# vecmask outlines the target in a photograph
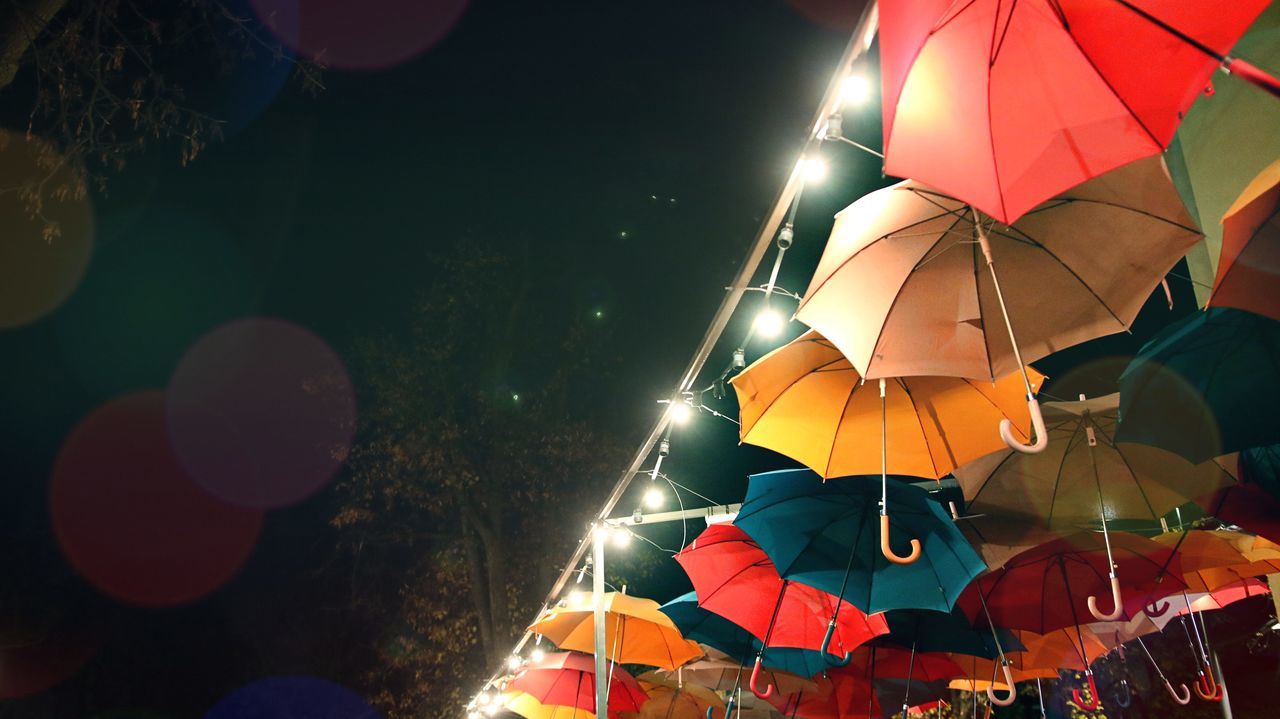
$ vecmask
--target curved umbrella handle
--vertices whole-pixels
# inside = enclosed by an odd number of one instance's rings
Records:
[[[852,652],[846,652],[841,659],[836,654],[830,653],[829,646],[832,641],[836,625],[834,616],[829,623],[820,648],[823,658],[827,664],[836,667],[843,667],[849,664],[852,658]]]
[[[1121,708],[1130,708],[1132,701],[1132,695],[1127,679],[1121,679],[1114,694],[1115,704]]]
[[[1280,98],[1280,80],[1250,63],[1238,58],[1230,58],[1226,64],[1226,69],[1229,73],[1238,77],[1275,96]]]
[[[1095,681],[1092,674],[1087,672],[1086,677],[1090,691],[1090,699],[1088,703],[1084,701],[1078,688],[1072,690],[1072,698],[1075,704],[1081,709],[1087,712],[1091,712],[1099,707],[1098,695]]]
[[[1006,682],[1009,688],[1007,697],[1002,699],[997,697],[991,686],[986,687],[986,694],[991,704],[997,705],[1003,707],[1012,705],[1016,699],[1017,691],[1010,669],[1007,663],[1003,663],[1002,667]]]
[[[1167,691],[1176,703],[1184,706],[1190,703],[1190,697],[1191,693],[1185,683],[1179,685],[1182,693],[1180,697],[1178,693],[1173,687],[1169,680],[1165,679],[1164,684]]]
[[[1205,672],[1201,671],[1193,687],[1197,696],[1206,701],[1211,701],[1220,700],[1218,693],[1218,686],[1211,672]]]
[[[1029,445],[1021,443],[1014,433],[1011,420],[1005,419],[1001,420],[999,429],[1001,438],[1012,449],[1022,453],[1033,454],[1041,452],[1047,447],[1048,441],[1047,432],[1039,403],[1035,397],[1029,397],[1027,403],[1035,439],[1033,443]]]
[[[1099,621],[1114,621],[1119,619],[1123,612],[1123,605],[1119,580],[1114,574],[1110,579],[1112,592],[1113,608],[1111,612],[1104,614],[1099,611],[1096,597],[1091,595],[1087,599],[1087,606],[1090,613]]]
[[[758,679],[761,668],[761,657],[757,657],[750,677],[749,687],[753,694],[762,699],[766,699],[774,694],[774,688],[772,684],[768,684],[762,692],[758,687]]]
[[[895,564],[905,565],[913,563],[920,558],[922,551],[921,542],[917,539],[911,539],[911,553],[905,557],[896,555],[890,547],[890,523],[888,515],[882,514],[880,518],[881,534],[881,550],[886,559]]]
[[[1171,607],[1171,603],[1167,601],[1154,601],[1142,608],[1149,618],[1158,618],[1163,616],[1168,612]]]

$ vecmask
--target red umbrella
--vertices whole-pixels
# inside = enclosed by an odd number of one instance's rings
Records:
[[[745,532],[730,523],[711,526],[675,556],[694,586],[699,606],[727,619],[750,632],[763,643],[761,654],[771,646],[821,650],[830,622],[834,622],[834,631],[826,649],[841,656],[874,637],[889,632],[886,620],[881,615],[867,616],[851,604],[821,590],[782,579],[764,552]],[[751,680],[752,691],[764,698],[771,694],[773,686],[757,692],[757,682],[761,661],[758,654]]]
[[[1225,56],[1270,0],[1195,1],[1183,0],[973,0],[885,0],[879,5],[886,174],[918,180],[965,201],[1007,224],[1046,199],[1095,176],[1139,158],[1157,154],[1169,144],[1181,118],[1219,67],[1277,94],[1280,83],[1246,62]]]
[[[873,685],[868,677],[850,672],[833,670],[815,679],[819,690],[815,692],[805,692],[773,698],[769,700],[785,717],[807,719],[842,719],[865,716],[875,716],[881,714],[880,706],[873,690]]]
[[[949,654],[938,652],[915,652],[908,648],[879,646],[874,648],[875,678],[910,679],[922,682],[948,681],[965,673],[963,669]],[[850,668],[857,667],[857,671],[869,672],[871,665],[871,647],[862,647],[854,655],[854,663]]]
[[[1112,592],[1114,581],[1104,539],[1100,533],[1085,532],[1058,539],[1016,555],[1003,566],[976,579],[961,596],[957,603],[968,616],[1003,627],[1047,634],[1057,629],[1076,627],[1092,619],[1087,598]],[[1157,583],[1165,594],[1186,588],[1179,559],[1168,547],[1135,535],[1117,532],[1110,535],[1111,555],[1115,562],[1115,574],[1123,577],[1122,587],[1131,599],[1125,607],[1130,616],[1140,610],[1144,597],[1154,593]],[[1091,671],[1085,669],[1092,696],[1091,702],[1084,702],[1077,692],[1076,703],[1087,710],[1095,709],[1098,695]],[[1077,632],[1081,656],[1088,654],[1083,634]]]
[[[526,692],[542,704],[574,707],[578,709],[595,712],[595,687],[594,660],[592,656],[577,652],[548,653],[541,659],[532,663],[512,680],[508,686],[509,690]],[[637,681],[626,671],[610,664],[610,678],[608,712],[637,712],[649,698]]]

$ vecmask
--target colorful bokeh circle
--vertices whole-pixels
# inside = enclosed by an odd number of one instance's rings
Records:
[[[296,676],[263,679],[243,687],[220,701],[205,715],[205,719],[380,719],[380,715],[353,691],[332,682],[313,677]]]

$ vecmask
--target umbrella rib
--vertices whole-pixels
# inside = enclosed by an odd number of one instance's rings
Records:
[[[906,381],[899,378],[896,380],[906,394],[910,402],[919,427],[921,432],[921,437],[926,449],[926,453],[928,454],[933,473],[932,478],[939,479],[943,474],[939,470],[931,449],[920,412],[915,400],[914,395],[908,386]],[[949,448],[949,444],[944,437],[944,442]]]
[[[855,397],[860,387],[866,385],[861,383],[856,383],[850,390],[843,407],[837,418],[836,430],[833,434],[831,442],[823,469],[822,476],[826,478],[830,476],[832,462],[840,434],[844,427],[844,420]]]
[[[1067,442],[1067,447],[1063,452],[1055,479],[1050,501],[1049,511],[1046,523],[1046,528],[1052,530],[1052,524],[1053,516],[1056,505],[1056,498],[1061,482],[1067,458],[1083,427],[1083,422],[1077,422],[1076,426]]]
[[[1106,431],[1095,420],[1093,423],[1098,429],[1103,438],[1115,452],[1129,473],[1137,490],[1153,519],[1158,519],[1159,515],[1155,510],[1153,505],[1139,480],[1139,474],[1133,467],[1126,456],[1120,450],[1113,437]]]
[[[1038,248],[1056,262],[1074,278],[1121,326],[1127,328],[1129,324],[1120,318],[1111,307],[1072,267],[1061,259],[1057,254],[1044,244],[1019,229],[1018,231]]]

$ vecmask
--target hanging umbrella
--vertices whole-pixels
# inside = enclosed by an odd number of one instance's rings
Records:
[[[956,608],[948,613],[925,609],[899,609],[885,612],[889,633],[873,640],[876,645],[883,646],[889,644],[908,648],[913,647],[920,652],[942,652],[993,659],[999,656],[1000,648],[990,634],[974,627],[967,617]],[[1014,632],[998,627],[1000,646],[1009,653],[1026,651]]]
[[[750,664],[752,657],[760,655],[764,644],[748,631],[729,620],[698,605],[695,592],[689,592],[662,606],[661,611],[670,617],[686,638],[702,643],[742,664]],[[826,664],[820,651],[800,648],[780,647],[775,645],[767,652],[762,663],[767,670],[776,670],[804,677],[811,676],[825,669]],[[767,671],[761,674],[762,680],[777,685],[774,674]]]
[[[1011,375],[992,383],[948,377],[910,377],[878,382],[867,385],[837,348],[812,330],[791,343],[767,355],[732,380],[739,399],[742,441],[767,447],[804,463],[825,478],[879,472],[882,486],[888,483],[889,473],[939,479],[963,463],[1005,446],[992,426],[1009,419],[1021,442],[1028,440],[1032,427],[1021,406],[1024,400],[1019,379]],[[907,564],[919,558],[918,541],[907,556],[896,555],[886,544],[880,548],[890,562]],[[889,525],[888,503],[882,502],[880,524]],[[1032,383],[1038,385],[1044,377],[1031,370]]]
[[[884,617],[865,615],[851,604],[820,590],[782,578],[760,547],[742,530],[730,523],[710,526],[675,557],[691,580],[700,606],[721,616],[746,629],[763,643],[757,654],[749,686],[762,699],[772,694],[773,686],[759,689],[759,675],[763,656],[773,646],[829,650],[845,653],[888,630]],[[827,617],[834,617],[838,620],[828,627]]]
[[[1000,423],[1006,444],[1029,451],[1043,448],[1040,414],[1026,363],[1089,339],[1126,330],[1161,279],[1199,238],[1158,157],[1136,162],[1070,190],[1036,209],[1011,227],[980,220],[968,205],[911,180],[868,194],[838,214],[832,234],[796,316],[833,343],[864,378],[940,375],[994,380],[1020,370],[1037,439],[1031,448],[1020,443],[1010,423]]]
[[[604,595],[607,655],[614,663],[637,664],[673,669],[701,655],[701,651],[696,643],[683,638],[673,622],[659,610],[659,605],[652,600],[611,592]],[[580,603],[551,609],[529,628],[532,632],[545,636],[561,649],[594,653],[594,613],[590,597]]]
[[[890,609],[923,608],[949,611],[963,587],[986,568],[943,511],[922,489],[894,481],[882,488],[895,508],[897,521],[889,538],[891,546],[904,544],[907,537],[920,544],[920,560],[908,565],[889,561],[880,550],[882,529],[876,525],[880,495],[873,484],[855,479],[825,482],[808,470],[786,470],[753,475],[734,523],[755,540],[784,577],[848,600],[856,607],[873,614]]]
[[[1255,485],[1273,497],[1280,498],[1280,443],[1266,446],[1245,449],[1238,454],[1236,467],[1238,476],[1241,481]]]
[[[652,674],[673,681],[700,686],[718,692],[729,692],[742,685],[741,678],[744,672],[741,655],[736,659],[708,646],[707,657],[687,664],[675,670],[656,670]],[[792,694],[802,691],[816,691],[816,685],[806,677],[819,672],[825,667],[818,656],[819,669],[805,676],[773,668],[766,663],[762,672],[761,680],[773,685],[780,694]],[[766,660],[773,659],[775,654],[791,651],[802,652],[807,650],[788,650],[775,648],[767,654]],[[748,662],[755,652],[754,648],[746,658]]]
[[[1243,80],[1227,75],[1213,79],[1212,92],[1207,90],[1192,106],[1183,119],[1166,155],[1175,184],[1199,226],[1204,230],[1206,240],[1188,253],[1187,263],[1198,304],[1204,305],[1213,286],[1222,245],[1223,230],[1220,220],[1248,184],[1266,167],[1280,155],[1280,134],[1272,131],[1280,122],[1280,103],[1256,91]],[[1280,67],[1280,4],[1270,3],[1233,49],[1232,53],[1251,58],[1264,67]]]
[[[653,671],[637,677],[639,684],[647,695],[648,699],[637,713],[625,713],[621,719],[727,719],[725,702],[712,690],[692,683],[681,683]]]
[[[577,652],[548,653],[517,674],[507,686],[508,690],[524,692],[544,705],[572,706],[595,713],[595,669],[593,656]],[[629,672],[609,664],[608,712],[638,711],[649,697]]]
[[[1146,343],[1120,377],[1120,412],[1124,419],[1117,433],[1117,441],[1150,444],[1179,454],[1192,462],[1205,462],[1224,453],[1280,442],[1280,415],[1273,410],[1280,402],[1280,383],[1268,380],[1280,374],[1280,322],[1239,310],[1213,307],[1172,324]]]
[[[1128,533],[1116,533],[1107,540],[1100,534],[1091,532],[1071,535],[1035,548],[1013,558],[1003,567],[976,579],[960,598],[958,605],[972,618],[981,617],[1000,626],[1046,634],[1057,629],[1076,626],[1081,655],[1087,655],[1087,649],[1081,626],[1095,610],[1093,597],[1110,590],[1116,600],[1118,613],[1125,611],[1119,592],[1125,588],[1133,598],[1147,596],[1158,581],[1174,589],[1182,588],[1180,564],[1168,549],[1149,540]],[[1085,670],[1093,700],[1098,696],[1091,671]],[[1081,698],[1077,692],[1076,703],[1085,708],[1095,708]]]
[[[1275,291],[1280,279],[1280,160],[1263,170],[1244,190],[1237,200],[1222,218],[1222,248],[1212,292],[1206,305],[1238,308],[1280,321],[1280,292]]]
[[[1019,635],[1027,648],[1025,663],[1028,667],[1041,668],[1051,668],[1084,671],[1098,658],[1109,653],[1109,648],[1089,626],[1079,627],[1079,635],[1076,627],[1063,628],[1044,634],[1023,633]],[[1080,646],[1081,637],[1083,641],[1083,651]]]
[[[916,178],[956,195],[1003,222],[1011,222],[1051,196],[1130,161],[1160,153],[1173,137],[1179,121],[1219,66],[1234,67],[1237,76],[1277,93],[1280,83],[1246,62],[1225,55],[1267,4],[1266,0],[1239,0],[1226,6],[1165,0],[1031,0],[1009,4],[993,0],[897,0],[879,8],[886,174]]]
[[[1185,607],[1177,611],[1177,615],[1186,615],[1188,611],[1199,612],[1217,611],[1237,602],[1253,597],[1270,595],[1270,589],[1265,582],[1255,578],[1250,578],[1233,584],[1223,586],[1211,592],[1203,594],[1191,601],[1189,608]]]
[[[537,699],[525,692],[520,691],[504,692],[495,700],[502,709],[518,715],[527,719],[595,719],[594,709],[582,708],[569,705],[552,705],[539,703]]]
[[[768,699],[784,717],[797,717],[801,719],[842,719],[880,714],[881,709],[870,679],[847,672],[830,672],[814,679],[819,689],[814,693],[802,692],[791,695],[778,695]]]

